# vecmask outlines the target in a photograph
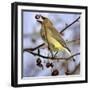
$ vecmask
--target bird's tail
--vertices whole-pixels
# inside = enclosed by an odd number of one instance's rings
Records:
[[[67,47],[66,46],[65,50],[71,57],[72,55],[71,50]],[[74,57],[73,56],[73,61],[75,61]]]

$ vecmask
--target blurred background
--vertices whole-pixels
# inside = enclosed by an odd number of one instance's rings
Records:
[[[54,26],[59,32],[64,28],[70,24],[80,16],[80,14],[74,13],[48,13],[25,11],[23,11],[23,49],[28,48],[32,48],[36,47],[41,44],[45,42],[42,39],[40,35],[40,31],[41,25],[36,21],[35,17],[38,13],[39,14],[43,16],[48,17],[52,22]],[[67,62],[69,63],[66,65],[64,61],[58,61],[54,60],[54,61],[49,60],[36,56],[33,55],[27,52],[23,52],[23,65],[22,69],[23,69],[22,71],[23,77],[31,77],[48,76],[52,76],[52,74],[55,70],[57,71],[57,75],[66,75],[66,70],[68,69],[69,72],[73,72],[77,67],[78,65],[78,69],[73,73],[73,75],[77,75],[80,74],[80,56],[78,55],[74,57],[76,60],[75,62],[71,60]],[[65,41],[66,41],[67,45],[70,49],[73,55],[74,54],[80,52],[80,18],[79,20],[63,32],[62,36]],[[47,48],[41,48],[40,51],[41,55],[48,56],[49,51],[48,50]],[[57,55],[57,57],[66,57],[68,56],[66,52],[59,52]],[[37,66],[37,62],[36,62],[38,58],[41,60],[43,66],[43,70],[42,67]],[[53,66],[55,67],[51,68],[52,67],[47,68],[46,66],[48,62],[53,63]],[[35,52],[37,53],[37,49]]]

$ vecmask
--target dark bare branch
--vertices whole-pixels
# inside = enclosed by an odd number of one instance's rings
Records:
[[[60,31],[60,33],[62,33],[68,28],[78,21],[80,19],[80,15],[77,19],[70,24],[65,27],[65,28]]]
[[[61,58],[63,57],[59,58],[46,56],[33,52],[29,50],[26,51],[32,54],[32,55],[41,57],[46,59],[59,60],[68,60],[74,57],[75,56],[80,55],[80,53],[73,54],[72,56],[65,58]]]
[[[67,44],[70,43],[76,42],[74,43],[79,42],[80,42],[80,39],[75,39],[77,40],[66,41]]]
[[[43,43],[34,48],[27,48],[23,50],[25,51],[32,51],[36,50],[45,45],[45,43]]]
[[[71,75],[75,74],[75,73],[80,67],[80,63],[79,63],[74,70],[75,71],[70,72],[66,72],[66,75]]]

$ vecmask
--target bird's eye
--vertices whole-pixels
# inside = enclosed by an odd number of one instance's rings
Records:
[[[38,19],[40,18],[40,15],[36,15],[35,18]]]

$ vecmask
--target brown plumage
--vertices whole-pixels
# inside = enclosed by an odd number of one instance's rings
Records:
[[[51,51],[65,51],[70,55],[71,55],[71,51],[70,50],[67,46],[64,40],[61,36],[60,34],[56,29],[51,21],[46,17],[44,17],[40,15],[40,18],[36,20],[41,24],[41,30],[40,31],[42,39],[46,42],[44,43],[47,43],[49,48],[50,48]],[[39,20],[41,19],[44,21]]]

